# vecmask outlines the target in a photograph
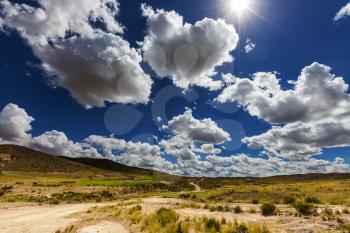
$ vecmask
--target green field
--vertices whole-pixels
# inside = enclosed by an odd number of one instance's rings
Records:
[[[249,203],[256,199],[260,202],[264,202],[283,203],[285,198],[291,196],[297,199],[302,199],[306,197],[315,197],[325,204],[350,204],[350,180],[337,180],[333,181],[329,180],[318,180],[316,181],[309,181],[292,183],[286,184],[282,183],[270,184],[257,184],[251,185],[247,184],[233,185],[227,185],[214,189],[209,189],[205,191],[196,193],[196,199],[212,202],[241,203]]]
[[[137,176],[132,179],[126,179],[120,178],[116,179],[110,178],[101,178],[95,177],[91,178],[79,177],[79,174],[75,174],[78,175],[74,177],[74,174],[65,174],[47,173],[23,172],[3,171],[3,173],[0,177],[0,184],[4,185],[9,184],[9,185],[19,183],[27,184],[27,185],[31,184],[36,183],[40,185],[65,185],[84,186],[95,185],[108,186],[123,185],[142,184],[161,183],[157,177],[148,175],[142,176]]]

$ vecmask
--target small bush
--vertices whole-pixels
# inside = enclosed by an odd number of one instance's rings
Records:
[[[220,205],[218,206],[217,207],[217,211],[222,212],[224,211],[224,207]]]
[[[135,212],[138,212],[142,210],[142,207],[139,205],[137,205],[133,207],[129,210],[129,214],[131,214]]]
[[[226,205],[225,207],[224,205],[224,211],[226,212],[230,212],[231,209],[230,206]]]
[[[162,227],[164,227],[169,224],[177,221],[178,217],[178,216],[175,211],[174,211],[170,209],[165,208],[161,208],[156,212],[156,216],[157,220],[161,226]]]
[[[234,213],[239,214],[237,213],[242,213],[243,211],[241,207],[239,206],[235,206],[233,210],[234,210]]]
[[[331,208],[325,207],[327,208],[323,208],[321,211],[320,215],[323,221],[328,221],[335,220],[336,218],[335,214]]]
[[[66,227],[63,231],[59,230],[56,230],[55,233],[70,233],[74,231],[75,227],[73,225]]]
[[[350,214],[350,210],[348,208],[344,208],[342,211],[343,214]]]
[[[253,201],[252,199],[252,204],[259,204],[259,200],[255,199]]]
[[[262,213],[262,215],[266,216],[270,216],[275,214],[276,213],[276,209],[277,209],[275,205],[271,203],[266,203],[262,204],[261,208],[260,206]]]
[[[181,195],[180,193],[180,198],[187,199],[191,197],[191,194],[187,193],[182,193]]]
[[[10,192],[13,187],[14,186],[10,186],[6,185],[0,188],[0,196],[2,196],[7,193]]]
[[[184,233],[184,229],[183,231],[181,221],[177,226],[176,233]]]
[[[285,196],[283,200],[284,205],[285,204],[289,204],[293,205],[296,201],[295,197],[291,196]]]
[[[314,215],[316,213],[317,209],[314,205],[315,204],[305,202],[303,201],[298,201],[294,206],[297,211],[300,215],[307,216]]]
[[[258,211],[254,208],[251,208],[247,211],[252,214],[256,214],[257,212]]]
[[[113,198],[113,194],[106,190],[103,190],[100,194],[102,198],[106,198],[110,199]]]
[[[208,219],[205,219],[204,222],[205,229],[209,231],[213,231],[213,230],[217,232],[220,232],[221,228],[221,224],[216,219],[212,218]]]
[[[181,232],[187,233],[187,231],[184,225],[178,226],[178,216],[175,211],[165,208],[161,208],[156,211],[156,213],[150,215],[146,215],[143,219],[140,213],[142,212],[133,212],[131,222],[136,223],[141,222],[141,228],[142,232],[147,232],[151,233],[155,232],[160,233],[175,233],[177,229]]]
[[[50,199],[49,202],[49,204],[56,205],[57,205],[61,202],[59,200],[55,199]]]
[[[305,200],[306,203],[319,204],[321,204],[321,202],[318,198],[314,197],[306,197]]]
[[[249,231],[248,227],[244,224],[240,224],[237,228],[235,232],[236,233],[248,233]]]
[[[221,224],[224,225],[227,223],[225,218],[222,218],[221,220]]]

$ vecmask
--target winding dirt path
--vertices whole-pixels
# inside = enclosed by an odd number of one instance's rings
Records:
[[[20,204],[16,203],[0,203],[0,233],[53,233],[59,230],[63,231],[66,228],[72,225],[78,228],[78,233],[131,233],[118,222],[107,221],[103,218],[98,218],[90,222],[83,222],[81,214],[86,215],[87,210],[96,206],[102,207],[103,206],[114,205],[121,206],[117,201],[112,203],[88,203],[50,206],[46,205],[41,206],[25,203]],[[146,214],[153,213],[161,207],[174,209],[182,218],[190,217],[191,218],[211,217],[220,220],[223,218],[230,220],[236,219],[240,222],[246,222],[266,225],[272,232],[283,232],[287,233],[294,232],[336,232],[337,221],[324,221],[319,217],[302,218],[292,215],[281,215],[264,217],[259,212],[255,214],[249,213],[250,208],[259,211],[260,205],[256,205],[243,203],[230,204],[230,206],[240,205],[243,209],[244,213],[237,214],[230,212],[224,212],[212,211],[201,208],[194,208],[182,204],[190,204],[191,201],[174,198],[162,198],[155,197],[151,198],[146,198],[139,200],[142,207],[142,211]],[[279,210],[283,213],[286,213],[292,209],[286,205],[278,205]],[[341,217],[346,223],[350,223],[350,215],[341,215]],[[329,206],[333,209],[338,209],[343,208],[340,206]]]
[[[84,212],[90,208],[96,206],[103,206],[112,204],[110,203],[103,203],[99,204],[93,203],[85,203],[83,204],[75,204],[51,206],[42,206],[25,204],[25,206],[16,205],[0,204],[0,225],[1,233],[23,233],[21,232],[30,233],[50,233],[60,229],[61,231],[80,220],[73,216],[74,214]],[[113,223],[113,227],[120,231],[108,231],[99,224],[81,229],[80,233],[93,233],[97,232],[104,233],[129,233],[122,226],[116,223]],[[110,227],[111,223],[107,224],[104,224]]]
[[[195,190],[192,192],[200,192],[202,190],[200,186],[199,186],[193,182],[190,182],[190,186],[191,185],[195,187]]]

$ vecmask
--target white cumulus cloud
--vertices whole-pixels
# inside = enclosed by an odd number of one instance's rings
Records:
[[[208,88],[212,90],[216,90],[222,88],[222,82],[219,80],[214,80],[213,77],[216,73],[215,68],[227,62],[232,62],[233,58],[230,53],[236,48],[238,40],[238,35],[234,27],[221,19],[215,20],[206,18],[193,24],[184,23],[183,17],[174,11],[154,10],[149,6],[143,4],[141,8],[143,13],[147,20],[147,34],[142,44],[142,48],[144,55],[144,59],[156,73],[160,77],[168,77],[173,80],[174,84],[185,89],[192,85],[195,85]]]
[[[95,148],[84,148],[83,144],[77,143],[70,140],[68,138],[63,132],[55,131],[57,130],[51,130],[53,131],[48,131],[40,135],[29,140],[26,145],[36,150],[43,151],[50,154],[57,155],[61,155],[69,157],[82,157],[101,158],[101,156]]]
[[[267,154],[273,157],[284,157],[293,160],[307,160],[312,156],[320,154],[323,148],[343,147],[350,146],[350,122],[348,116],[350,112],[350,96],[348,93],[348,86],[342,77],[337,77],[331,73],[331,68],[327,66],[317,63],[313,64],[304,68],[296,81],[290,82],[295,86],[291,89],[287,90],[282,89],[275,73],[256,73],[252,79],[242,78],[235,78],[233,82],[221,94],[217,99],[222,102],[232,101],[237,103],[242,106],[248,111],[250,115],[255,116],[272,124],[279,124],[263,134],[244,138],[243,142],[248,144],[252,149],[263,148]]]
[[[250,53],[256,46],[251,40],[251,39],[248,38],[246,41],[246,45],[245,45],[244,49],[246,53]]]
[[[152,83],[150,77],[144,73],[140,65],[142,58],[136,49],[130,47],[129,43],[115,33],[122,33],[123,28],[115,19],[118,12],[118,3],[114,0],[80,0],[72,1],[66,0],[58,1],[36,0],[37,7],[27,4],[15,4],[5,0],[1,2],[0,14],[2,30],[14,29],[23,37],[32,48],[34,53],[42,62],[42,68],[48,73],[53,84],[67,89],[78,102],[86,107],[104,106],[104,102],[125,103],[146,103],[149,99]],[[97,28],[95,24],[101,24],[102,28]]]
[[[185,113],[177,116],[170,120],[166,128],[169,129],[172,135],[169,139],[160,141],[160,145],[164,147],[166,152],[171,155],[175,156],[179,159],[184,160],[195,160],[199,158],[196,152],[206,153],[211,152],[217,152],[213,145],[221,144],[227,141],[231,141],[230,135],[216,124],[213,120],[209,118],[200,120],[194,118],[192,114],[192,110],[188,109]],[[201,148],[197,148],[197,144],[201,144]]]
[[[21,108],[14,104],[10,103],[5,106],[0,113],[0,139],[4,141],[14,141],[18,142],[29,139],[32,136],[28,133],[32,130],[31,122],[35,119],[28,115],[25,110]]]
[[[10,122],[10,124],[0,124],[0,144],[14,143],[52,154],[73,157],[104,158],[127,165],[160,171],[178,175],[219,177],[268,176],[286,174],[295,174],[315,172],[349,172],[350,168],[343,158],[337,157],[333,162],[320,159],[309,158],[299,161],[276,157],[260,158],[251,157],[245,154],[239,154],[228,156],[220,156],[221,150],[213,143],[220,143],[224,140],[229,140],[227,135],[223,130],[218,137],[220,130],[211,119],[199,120],[193,118],[190,109],[173,120],[168,126],[171,138],[163,141],[159,144],[153,144],[128,141],[111,137],[92,135],[79,143],[69,139],[65,133],[54,130],[48,131],[36,137],[32,137],[28,133],[31,129],[31,123],[34,119],[26,114],[24,110],[13,104],[8,104],[2,111],[0,115],[1,122]],[[202,131],[204,125],[213,130],[214,137],[198,137],[193,135],[190,131],[196,132],[199,128],[200,134],[208,134],[210,131]],[[178,158],[175,162],[167,159],[165,155],[174,155]],[[16,136],[11,135],[4,137],[2,132],[17,132]],[[187,124],[191,130],[184,129],[182,124]],[[201,157],[196,153],[205,154]],[[205,143],[210,138],[210,143]]]
[[[350,16],[350,1],[348,4],[341,8],[339,12],[336,15],[334,19],[336,21],[337,21],[343,18]]]
[[[297,81],[294,82],[294,89],[282,90],[279,81],[275,73],[264,73],[262,72],[254,74],[253,79],[243,78],[235,78],[233,84],[224,89],[217,99],[221,102],[235,102],[242,106],[252,115],[271,123],[281,123],[285,124],[300,121],[305,122],[309,122],[321,119],[345,118],[350,112],[350,95],[347,93],[348,87],[343,78],[337,77],[330,73],[331,69],[330,67],[317,63],[313,64],[304,68],[301,73]]]
[[[115,161],[131,166],[153,169],[166,172],[167,171],[175,171],[177,166],[161,157],[160,147],[157,145],[152,145],[148,143],[135,142],[127,141],[115,138],[105,137],[96,135],[92,135],[84,140],[88,145],[93,146],[101,147],[103,151],[103,155],[111,160]]]

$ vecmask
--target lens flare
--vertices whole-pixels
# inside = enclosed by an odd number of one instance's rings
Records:
[[[232,10],[236,11],[240,16],[242,14],[249,9],[250,5],[250,1],[248,0],[231,0],[230,6]]]

